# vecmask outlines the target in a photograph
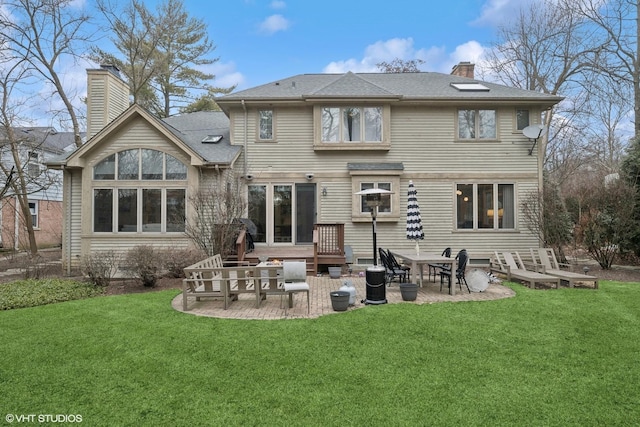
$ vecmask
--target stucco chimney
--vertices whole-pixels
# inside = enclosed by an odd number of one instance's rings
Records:
[[[451,74],[456,76],[474,79],[474,70],[475,64],[467,61],[463,61],[465,62],[461,62],[453,67]]]
[[[127,83],[122,80],[118,68],[112,65],[101,65],[100,69],[87,69],[87,138],[92,137],[129,107],[129,88]]]

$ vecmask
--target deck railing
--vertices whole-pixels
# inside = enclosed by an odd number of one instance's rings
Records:
[[[344,223],[316,223],[314,226],[313,238],[314,248],[314,270],[318,272],[318,265],[323,264],[344,264],[345,259],[344,242]]]

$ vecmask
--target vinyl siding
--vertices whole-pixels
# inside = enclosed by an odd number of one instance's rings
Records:
[[[82,170],[68,170],[64,172],[64,183],[65,193],[64,197],[63,218],[62,261],[63,270],[68,271],[80,268],[81,264],[81,235],[82,203],[81,199],[82,193]]]
[[[355,257],[371,258],[372,254],[372,233],[370,221],[356,222],[352,220],[352,178],[346,164],[351,162],[403,163],[398,199],[400,214],[396,221],[378,220],[377,241],[379,246],[397,249],[414,249],[415,242],[406,240],[406,193],[409,180],[413,180],[417,190],[426,239],[420,242],[421,250],[440,253],[445,247],[452,247],[454,252],[465,247],[473,257],[485,258],[496,249],[521,249],[539,245],[536,238],[527,229],[518,211],[516,230],[456,230],[454,222],[455,214],[455,183],[514,183],[517,203],[529,192],[538,189],[537,155],[527,155],[531,144],[529,140],[513,130],[513,108],[497,108],[498,139],[490,141],[460,141],[456,139],[457,108],[398,106],[391,107],[391,147],[389,151],[313,151],[314,126],[312,106],[296,108],[276,108],[276,142],[256,142],[256,109],[247,109],[247,131],[248,169],[255,177],[252,183],[305,182],[304,173],[313,172],[318,194],[318,222],[345,222],[345,243],[353,247]],[[244,145],[244,111],[232,113],[233,143]],[[327,188],[328,196],[322,196],[322,187]]]
[[[115,233],[93,234],[93,188],[113,187],[114,181],[93,181],[93,166],[109,155],[126,149],[147,148],[162,151],[175,157],[187,165],[187,216],[190,212],[189,199],[194,189],[199,187],[200,176],[196,168],[189,166],[190,161],[183,151],[168,140],[159,132],[144,120],[140,118],[123,126],[114,136],[95,149],[84,154],[87,158],[86,165],[81,174],[82,187],[74,186],[73,193],[75,198],[82,193],[82,206],[75,209],[81,210],[82,224],[79,219],[72,221],[72,235],[77,236],[81,235],[81,249],[78,253],[86,254],[98,251],[115,251],[119,253],[125,253],[136,246],[143,245],[148,245],[160,248],[170,248],[179,249],[188,247],[191,242],[185,235],[160,233]],[[121,183],[118,187],[145,188],[143,187],[185,188],[185,181],[135,181]]]

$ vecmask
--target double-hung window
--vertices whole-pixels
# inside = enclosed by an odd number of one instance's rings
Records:
[[[514,185],[498,183],[466,183],[456,185],[456,229],[515,229],[515,214]]]
[[[470,110],[458,110],[458,139],[463,140],[493,140],[497,139],[497,115],[496,110]]]
[[[184,232],[186,215],[186,190],[187,166],[176,158],[160,151],[149,149],[130,149],[111,154],[95,165],[93,169],[94,186],[93,195],[93,232]]]
[[[39,226],[38,209],[38,201],[34,200],[29,200],[28,203],[29,209],[32,219],[32,224],[33,228],[38,228]]]

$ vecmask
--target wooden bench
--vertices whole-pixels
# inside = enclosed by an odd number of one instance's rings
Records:
[[[196,301],[200,301],[200,297],[225,298],[224,292],[221,288],[219,279],[221,274],[216,271],[224,267],[220,253],[185,268],[184,269],[185,277],[182,288],[183,296],[183,310],[186,311],[189,297],[195,297]],[[225,309],[227,305],[227,301],[225,299]]]
[[[245,262],[223,262],[220,255],[215,255],[183,269],[186,275],[182,286],[183,298],[183,310],[187,312],[189,298],[194,298],[199,301],[204,297],[223,299],[224,309],[227,309],[231,302],[238,299],[238,295],[242,293],[250,293],[255,295],[256,301],[256,307],[260,307],[261,301],[266,299],[267,295],[275,295],[288,296],[288,306],[293,307],[293,294],[286,291],[282,274],[283,265],[264,265],[250,266]],[[224,264],[237,264],[239,263],[244,265],[225,266]]]

